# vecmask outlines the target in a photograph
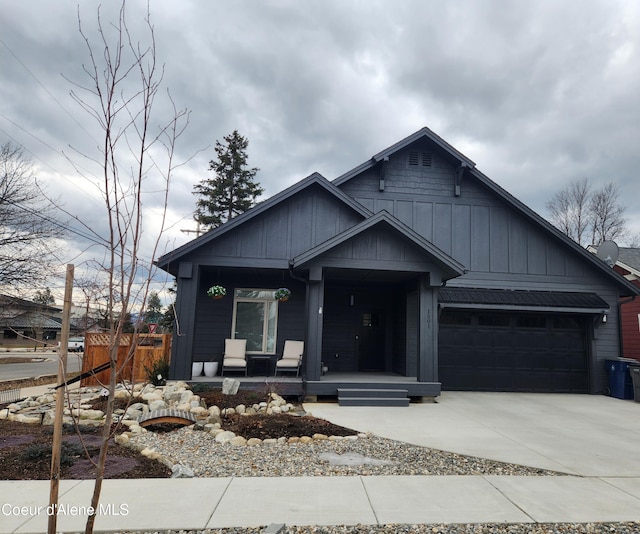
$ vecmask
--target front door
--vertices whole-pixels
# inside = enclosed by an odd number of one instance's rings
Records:
[[[359,371],[385,371],[385,336],[384,311],[377,309],[369,309],[362,312],[359,319],[359,334],[357,335],[359,354]]]

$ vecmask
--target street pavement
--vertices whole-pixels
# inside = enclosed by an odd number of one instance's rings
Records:
[[[307,411],[341,425],[424,446],[560,471],[567,476],[388,476],[177,479],[104,481],[96,529],[104,531],[186,529],[265,526],[276,522],[291,525],[467,523],[531,523],[640,521],[640,403],[601,396],[446,392],[433,404],[413,404],[407,408],[341,407],[333,403],[304,404]],[[48,481],[0,481],[0,532],[45,532],[47,523]],[[65,506],[58,518],[59,532],[82,531],[94,481],[65,480],[61,482],[59,502]]]
[[[25,378],[32,378],[41,376],[56,375],[58,371],[58,362],[59,354],[55,352],[12,351],[0,353],[0,382]],[[68,353],[67,360],[67,372],[71,373],[80,371],[82,367],[82,353]],[[25,363],[3,363],[2,360],[8,358],[21,358]]]

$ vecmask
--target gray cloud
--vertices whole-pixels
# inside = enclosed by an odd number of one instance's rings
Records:
[[[331,180],[426,124],[470,158],[492,179],[544,216],[544,202],[573,179],[588,178],[595,187],[614,179],[627,200],[630,227],[640,233],[637,172],[640,162],[640,3],[617,0],[511,2],[506,0],[429,2],[416,1],[220,1],[214,2],[151,0],[159,59],[165,64],[165,82],[178,106],[191,109],[190,126],[180,141],[178,158],[192,160],[175,171],[170,201],[169,247],[189,239],[179,228],[192,227],[193,185],[205,176],[215,141],[236,129],[249,138],[250,165],[261,168],[258,178],[269,196],[316,170]],[[105,222],[97,198],[61,155],[62,150],[86,170],[92,166],[81,154],[95,154],[100,133],[68,95],[72,87],[65,78],[82,81],[82,65],[87,63],[86,49],[79,34],[76,2],[34,0],[22,3],[2,2],[0,69],[0,136],[21,143],[30,151],[50,192],[68,199],[88,225],[99,230]],[[132,35],[142,40],[145,3],[128,2],[127,18]],[[80,7],[83,27],[94,38],[97,2],[83,2]],[[119,3],[110,1],[101,7],[103,21],[113,20]],[[155,111],[160,119],[169,116],[168,101],[158,100]],[[161,199],[150,196],[148,206],[157,210]]]

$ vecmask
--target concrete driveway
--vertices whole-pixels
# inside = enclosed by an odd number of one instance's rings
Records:
[[[385,437],[432,448],[590,477],[640,477],[640,403],[602,396],[584,395],[460,392],[444,392],[434,404],[412,404],[408,407],[341,407],[334,403],[305,403],[305,409],[317,417],[324,418],[336,424]]]

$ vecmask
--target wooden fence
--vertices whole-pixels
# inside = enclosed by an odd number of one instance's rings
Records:
[[[147,369],[151,369],[156,362],[162,360],[169,362],[171,349],[171,334],[139,334],[134,356],[129,361],[125,361],[130,350],[132,334],[123,334],[118,351],[116,370],[118,382],[126,381],[137,382],[148,380],[148,373]],[[85,349],[82,368],[83,373],[88,372],[102,364],[109,362],[110,358],[109,351],[109,335],[100,333],[87,333],[85,337]],[[82,379],[81,386],[107,385],[109,381],[109,369]]]

